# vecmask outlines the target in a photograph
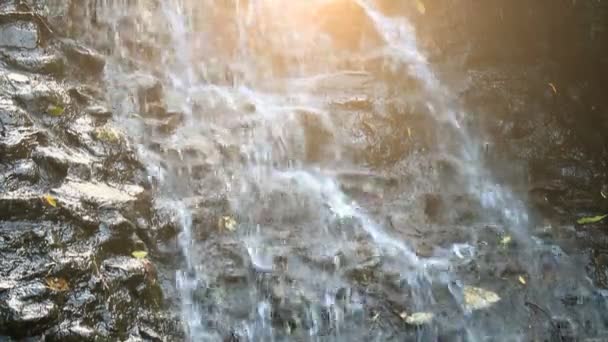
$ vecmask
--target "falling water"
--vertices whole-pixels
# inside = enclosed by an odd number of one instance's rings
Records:
[[[498,185],[483,164],[482,144],[471,125],[472,118],[458,105],[458,99],[444,86],[417,45],[415,30],[405,17],[386,17],[370,1],[354,0],[383,40],[368,56],[379,56],[404,70],[419,84],[435,136],[434,158],[451,163],[457,171],[452,184],[483,207],[482,221],[471,227],[449,226],[450,230],[461,229],[474,238],[464,241],[454,239],[434,248],[430,255],[420,256],[408,234],[424,227],[415,208],[417,196],[436,189],[436,175],[421,170],[435,160],[420,152],[401,158],[409,173],[416,176],[415,183],[400,187],[393,199],[405,204],[406,232],[392,227],[378,212],[384,203],[374,205],[345,189],[344,178],[371,180],[381,176],[376,167],[360,165],[355,152],[359,138],[350,128],[361,109],[336,109],[337,99],[346,96],[348,102],[362,95],[373,97],[370,111],[377,111],[391,95],[387,86],[362,64],[345,62],[349,59],[365,61],[366,56],[336,48],[336,42],[314,23],[315,11],[332,1],[288,2],[266,0],[234,1],[232,5],[213,1],[160,0],[158,5],[144,4],[133,6],[120,18],[113,17],[128,5],[104,0],[97,15],[106,18],[113,30],[116,61],[107,67],[107,81],[113,91],[111,99],[131,136],[138,137],[138,149],[158,192],[157,209],[172,211],[181,230],[178,239],[183,261],[175,277],[179,295],[181,316],[190,341],[219,340],[228,334],[249,341],[293,340],[372,340],[401,339],[436,340],[441,336],[458,336],[461,340],[524,339],[527,322],[518,308],[501,307],[515,317],[508,323],[495,313],[486,318],[474,316],[464,303],[463,287],[487,277],[464,271],[478,257],[493,258],[502,251],[481,249],[478,227],[490,223],[499,225],[505,234],[512,234],[526,254],[540,250],[542,243],[530,238],[525,203],[504,185]],[[183,113],[183,122],[171,134],[151,132],[132,114],[147,111],[136,99],[139,73],[124,65],[126,60],[152,72],[162,81],[166,111]],[[137,61],[122,41],[147,34],[166,42],[156,64]],[[435,323],[408,329],[378,329],[377,324],[405,319],[399,315],[416,312],[434,312]],[[121,32],[120,23],[130,17],[139,19],[136,32]],[[555,301],[540,291],[530,291],[524,296]],[[539,266],[531,261],[524,271],[532,275]],[[371,193],[390,192],[390,187],[371,189]],[[339,86],[326,86],[337,79]]]
[[[492,183],[491,175],[484,169],[482,158],[483,145],[477,139],[475,134],[466,127],[466,114],[457,107],[455,98],[441,83],[430,67],[424,55],[418,48],[414,29],[404,18],[392,19],[384,16],[376,10],[365,0],[356,1],[363,7],[373,21],[389,47],[389,54],[399,62],[407,66],[409,73],[421,82],[429,99],[427,103],[431,113],[437,121],[438,129],[442,123],[447,123],[451,132],[449,141],[439,141],[444,145],[455,146],[451,151],[447,151],[447,157],[455,161],[459,166],[471,192],[477,195],[485,208],[496,210],[502,214],[509,228],[521,239],[525,241],[528,237],[526,231],[528,223],[527,213],[524,205],[509,190]]]

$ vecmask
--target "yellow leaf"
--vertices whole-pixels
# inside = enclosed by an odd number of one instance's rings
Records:
[[[49,277],[45,279],[45,282],[48,288],[54,291],[64,292],[65,291],[69,290],[69,286],[66,280],[62,278],[54,277]]]
[[[141,260],[146,258],[148,254],[148,252],[144,251],[134,251],[133,253],[132,251],[132,256],[137,259]]]
[[[578,220],[577,223],[582,225],[589,224],[597,223],[608,217],[608,214],[604,215],[591,217],[585,217]]]
[[[527,282],[526,281],[524,277],[523,276],[519,276],[518,279],[521,284],[526,285]]]
[[[219,220],[218,225],[220,230],[225,229],[229,231],[234,231],[236,230],[237,222],[232,217],[228,216],[224,216]]]
[[[47,204],[53,207],[57,207],[57,201],[52,195],[48,194],[47,194],[43,196],[44,199]]]
[[[65,108],[64,108],[60,106],[53,105],[49,105],[47,109],[48,114],[49,114],[53,116],[60,116],[65,112]]]
[[[548,83],[548,84],[554,93],[555,94],[557,94],[557,90],[556,86],[552,83]]]
[[[475,310],[484,309],[489,307],[493,304],[501,300],[501,299],[496,293],[480,288],[473,287],[469,286],[465,286],[464,291],[464,299],[466,308],[471,311]]]
[[[508,235],[507,235],[503,237],[500,242],[501,245],[507,245],[511,243],[512,241],[512,237]]]
[[[416,4],[416,7],[419,12],[419,13],[424,15],[426,13],[426,9],[424,3],[423,4],[422,0],[415,0]]]
[[[419,312],[411,315],[405,319],[406,323],[410,325],[420,326],[428,323],[431,322],[434,317],[434,313],[423,312]]]

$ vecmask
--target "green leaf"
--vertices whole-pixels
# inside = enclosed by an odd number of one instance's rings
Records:
[[[132,256],[137,259],[142,260],[146,258],[148,254],[148,252],[144,251],[134,251],[133,253],[132,251]]]
[[[605,215],[589,217],[585,217],[578,220],[577,223],[583,225],[587,224],[591,224],[599,222],[603,220],[607,217],[608,217],[608,214]]]
[[[60,116],[65,112],[65,108],[64,108],[60,106],[53,105],[49,105],[49,106],[47,110],[48,114],[52,115],[53,116]]]

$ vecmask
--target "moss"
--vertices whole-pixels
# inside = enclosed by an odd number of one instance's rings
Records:
[[[115,129],[111,127],[107,126],[96,128],[94,134],[96,139],[103,142],[108,143],[115,144],[119,143],[122,139],[122,137],[120,133]]]

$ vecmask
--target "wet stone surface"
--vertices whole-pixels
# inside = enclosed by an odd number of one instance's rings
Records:
[[[150,222],[151,198],[144,193],[150,186],[130,145],[111,121],[112,115],[99,89],[106,58],[93,50],[57,36],[40,35],[45,31],[43,18],[22,13],[22,8],[7,6],[0,19],[0,339],[9,341],[33,338],[49,341],[107,341],[111,340],[158,341],[179,339],[181,328],[163,295],[163,282],[156,273],[153,240],[154,223]],[[136,259],[131,253],[140,250],[150,250],[147,259]]]
[[[411,284],[425,280],[404,279],[402,255],[375,246],[356,219],[334,215],[341,208],[315,206],[316,201],[330,197],[327,187],[302,173],[251,190],[251,196],[234,208],[224,184],[236,174],[233,192],[255,176],[240,168],[247,153],[237,139],[255,129],[256,122],[243,119],[261,111],[252,102],[211,104],[207,93],[190,96],[196,121],[225,124],[226,131],[192,123],[175,103],[185,102],[158,73],[158,64],[137,70],[135,58],[152,59],[164,48],[144,45],[154,41],[154,29],[137,37],[123,37],[130,65],[111,87],[112,101],[105,102],[100,76],[108,66],[102,54],[73,40],[43,38],[39,20],[23,21],[24,15],[9,15],[18,8],[7,6],[0,31],[0,71],[0,338],[42,337],[50,341],[169,341],[185,339],[177,311],[182,293],[176,293],[175,261],[181,257],[178,234],[184,225],[184,210],[191,214],[193,236],[188,247],[193,268],[183,272],[201,275],[190,296],[204,311],[204,327],[215,340],[247,341],[254,321],[278,340],[308,340],[312,334],[346,340],[412,340],[435,337],[445,341],[466,340],[468,328],[480,327],[500,337],[504,315],[527,330],[521,333],[540,340],[566,341],[583,332],[601,337],[607,327],[590,322],[584,311],[597,312],[608,286],[605,223],[575,224],[575,218],[602,213],[607,207],[600,189],[608,182],[593,147],[601,133],[584,134],[589,126],[572,127],[563,120],[585,110],[576,84],[564,99],[561,86],[553,91],[551,69],[525,67],[472,68],[469,85],[462,87],[462,99],[488,135],[485,161],[500,183],[510,184],[539,211],[534,246],[517,245],[500,224],[481,225],[485,212],[476,197],[456,187],[439,188],[458,176],[458,167],[432,152],[437,139],[430,129],[430,111],[414,95],[403,96],[404,80],[388,91],[370,84],[395,81],[402,73],[346,73],[323,80],[313,86],[325,95],[333,116],[329,122],[307,109],[294,112],[295,124],[285,126],[295,137],[282,142],[295,158],[317,165],[332,165],[336,144],[366,171],[336,170],[337,185],[392,234],[409,243],[419,258],[447,257],[451,259],[460,281],[424,285],[434,293],[433,313],[416,312],[425,294]],[[479,284],[500,294],[503,299],[484,312],[465,312],[466,283]],[[75,17],[66,27],[90,30],[84,8],[74,1],[61,7]],[[170,199],[155,196],[162,180],[186,208],[174,207]],[[595,289],[589,287],[572,265],[588,265]],[[97,18],[101,36],[113,28],[111,18]],[[120,21],[122,31],[142,24],[135,16]],[[115,119],[122,119],[137,128],[126,133]],[[369,94],[392,99],[378,107]],[[126,103],[125,116],[117,118],[113,108]],[[423,317],[433,316],[433,323],[410,324]],[[133,257],[132,251],[148,251],[144,259]],[[318,220],[320,210],[332,219]],[[477,297],[474,307],[487,305]],[[145,167],[137,158],[148,157]],[[263,233],[253,232],[262,223]],[[605,322],[603,315],[593,322]]]
[[[35,49],[38,45],[38,28],[35,23],[20,21],[17,22],[6,24],[0,26],[0,47],[6,48]]]

